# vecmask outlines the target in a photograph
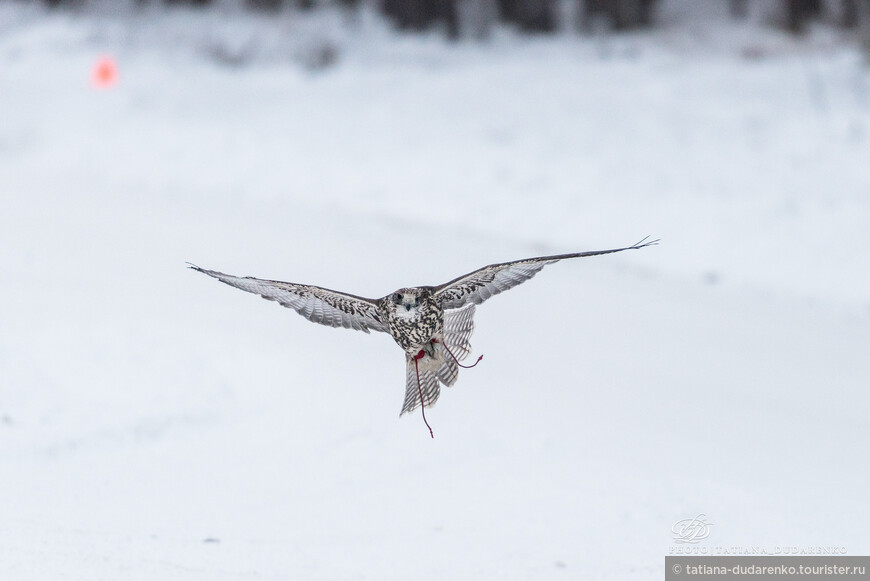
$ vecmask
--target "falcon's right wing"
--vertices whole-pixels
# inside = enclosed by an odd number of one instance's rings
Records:
[[[478,305],[493,296],[516,286],[532,278],[547,265],[566,259],[599,255],[620,252],[625,250],[642,248],[657,244],[659,240],[647,241],[648,237],[634,245],[623,248],[539,257],[489,265],[434,288],[436,296],[441,298],[443,309],[455,309],[471,303]]]
[[[279,303],[283,306],[293,309],[308,320],[328,326],[350,328],[363,331],[367,333],[371,330],[387,332],[387,326],[381,320],[377,301],[315,286],[245,277],[239,277],[201,268],[191,264],[190,268],[203,273],[229,285]]]

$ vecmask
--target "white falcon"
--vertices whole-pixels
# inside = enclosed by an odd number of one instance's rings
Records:
[[[389,333],[406,354],[406,386],[404,403],[400,415],[410,412],[422,405],[425,422],[425,408],[433,406],[440,396],[440,385],[452,386],[458,378],[458,367],[472,367],[460,364],[471,352],[469,339],[472,332],[475,307],[495,295],[512,288],[532,278],[545,266],[565,259],[585,257],[638,249],[657,244],[658,240],[648,241],[648,236],[636,244],[622,248],[537,257],[486,266],[441,285],[403,288],[379,299],[370,299],[316,286],[246,277],[239,277],[190,265],[194,269],[230,285],[293,309],[310,321],[329,326],[356,329],[367,333],[371,330]]]

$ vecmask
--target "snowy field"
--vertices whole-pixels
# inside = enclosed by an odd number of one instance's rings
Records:
[[[611,38],[524,38],[501,30],[488,43],[448,45],[438,36],[397,37],[368,13],[351,29],[336,14],[266,20],[187,13],[89,18],[0,3],[0,580],[392,580],[661,579],[674,521],[705,513],[714,525],[706,546],[839,546],[854,554],[870,554],[868,444],[870,440],[870,72],[850,45],[822,28],[797,41],[770,30],[700,23]],[[184,268],[186,261],[236,274],[308,282],[376,298],[406,285],[441,283],[484,264],[528,256],[628,245],[649,234],[663,239],[657,248],[549,265],[537,278],[479,307],[472,345],[486,357],[427,413],[436,435],[432,441],[418,413],[398,419],[404,388],[404,356],[387,335],[330,329]],[[104,53],[116,57],[121,75],[114,89],[91,87],[91,66]],[[311,68],[327,45],[338,57],[332,67]]]

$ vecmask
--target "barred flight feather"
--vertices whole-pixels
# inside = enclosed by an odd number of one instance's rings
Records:
[[[546,266],[564,259],[586,257],[619,252],[626,250],[638,249],[657,244],[659,240],[647,241],[648,237],[634,245],[623,248],[556,255],[525,259],[510,262],[489,265],[457,278],[435,288],[435,296],[441,299],[441,304],[444,309],[453,309],[461,307],[469,303],[480,304],[493,296],[510,289],[532,278]]]
[[[445,311],[444,316],[444,326],[443,330],[444,342],[458,360],[463,360],[471,353],[471,346],[469,340],[474,328],[473,318],[475,313],[476,306],[472,303],[459,309]]]
[[[245,277],[239,277],[190,265],[194,269],[233,287],[258,295],[265,299],[275,301],[283,306],[294,310],[310,321],[328,326],[349,328],[363,331],[367,333],[371,330],[386,332],[388,328],[381,320],[377,301],[315,286]]]

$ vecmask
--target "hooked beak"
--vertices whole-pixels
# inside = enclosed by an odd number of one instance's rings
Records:
[[[404,302],[403,305],[405,307],[406,311],[410,311],[413,305],[410,303]]]

